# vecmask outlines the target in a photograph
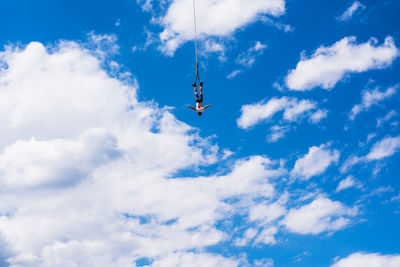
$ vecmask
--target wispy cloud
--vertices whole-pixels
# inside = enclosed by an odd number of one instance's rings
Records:
[[[247,50],[238,55],[239,56],[235,59],[236,64],[240,65],[243,69],[238,69],[231,72],[226,78],[231,79],[237,76],[238,74],[243,73],[244,70],[247,69],[251,68],[254,64],[256,60],[256,58],[264,53],[264,51],[267,47],[267,45],[260,43],[262,42],[257,41],[254,45]]]
[[[337,20],[342,21],[347,21],[351,19],[356,12],[363,10],[367,7],[358,1],[354,1],[351,6],[347,9],[345,10],[343,14],[337,17]]]
[[[319,109],[309,117],[310,122],[314,123],[315,124],[319,123],[321,120],[325,119],[328,115],[328,111],[326,110]]]
[[[377,142],[373,146],[368,154],[364,156],[360,156],[352,155],[348,157],[339,170],[343,173],[347,172],[351,167],[357,164],[362,163],[375,161],[384,159],[391,156],[400,151],[400,136],[392,137],[388,136]]]
[[[362,186],[360,182],[356,180],[353,176],[347,176],[345,179],[341,180],[336,189],[335,192],[337,192],[337,193],[346,189],[354,187],[360,188]]]
[[[257,41],[254,46],[250,47],[247,51],[240,54],[239,55],[236,60],[236,63],[243,66],[244,67],[248,68],[252,67],[255,62],[256,57],[263,54],[264,50],[267,48],[267,45],[260,43],[262,42]]]
[[[272,142],[271,143],[275,142],[284,137],[287,132],[290,131],[290,127],[289,126],[285,126],[275,125],[270,128],[270,133],[267,138],[268,142]]]
[[[394,110],[392,110],[388,112],[384,117],[380,118],[377,119],[377,122],[376,127],[382,127],[382,125],[386,122],[390,121],[393,118],[397,116],[397,112]]]
[[[237,70],[233,70],[230,74],[227,75],[227,79],[232,79],[244,71],[241,69],[235,69]]]
[[[390,87],[386,90],[384,91],[380,91],[377,87],[373,90],[367,90],[362,93],[362,100],[361,104],[358,104],[353,107],[349,116],[349,120],[354,120],[357,116],[359,114],[362,112],[368,111],[371,107],[380,103],[391,97],[395,94],[397,93],[398,84],[397,86]]]

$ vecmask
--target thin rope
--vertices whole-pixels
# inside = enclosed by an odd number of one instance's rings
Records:
[[[200,81],[198,66],[198,60],[197,43],[197,30],[196,13],[195,0],[193,0],[193,6],[194,22],[195,39],[195,50],[196,66],[196,82],[198,77]]]

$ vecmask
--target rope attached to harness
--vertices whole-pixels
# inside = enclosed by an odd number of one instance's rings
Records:
[[[197,41],[197,28],[196,11],[196,7],[195,0],[193,0],[193,6],[194,22],[195,40],[195,50],[196,68],[196,82],[199,81],[200,81],[199,71],[198,64],[198,58]]]

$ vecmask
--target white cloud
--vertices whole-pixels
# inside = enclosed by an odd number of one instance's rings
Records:
[[[340,166],[340,171],[341,173],[345,173],[353,166],[363,161],[363,158],[355,155],[350,155],[345,161],[341,167]]]
[[[379,118],[377,119],[377,123],[376,127],[381,127],[385,122],[389,121],[393,118],[397,116],[397,112],[394,110],[392,110],[386,114],[383,118]]]
[[[398,137],[387,137],[376,143],[374,145],[371,150],[365,157],[366,160],[369,161],[377,160],[385,158],[391,156],[400,150],[400,136],[396,136]]]
[[[11,47],[0,53],[0,119],[2,127],[0,142],[0,184],[3,189],[0,193],[0,228],[1,244],[7,247],[7,261],[13,266],[54,266],[62,264],[81,266],[97,265],[126,266],[143,257],[152,260],[154,265],[195,266],[196,262],[202,265],[235,266],[237,260],[199,251],[229,238],[229,232],[217,228],[218,221],[227,220],[239,211],[235,203],[227,200],[242,197],[247,200],[239,204],[241,215],[247,216],[255,200],[269,200],[277,193],[270,180],[283,175],[287,172],[277,163],[265,157],[257,156],[231,162],[232,167],[223,174],[192,178],[174,178],[175,173],[201,165],[211,164],[217,162],[218,148],[208,140],[200,137],[197,130],[175,119],[171,113],[151,102],[139,102],[136,97],[137,84],[131,80],[111,77],[103,68],[102,57],[74,42],[62,42],[50,48],[45,47],[40,43],[34,42],[24,47]],[[265,231],[261,242],[272,242],[273,230]]]
[[[384,138],[373,145],[370,151],[367,155],[358,157],[360,156],[353,155],[349,156],[340,168],[340,172],[343,173],[347,172],[351,167],[357,164],[362,163],[374,161],[383,159],[387,157],[391,156],[396,153],[400,150],[400,136],[394,137],[389,137]],[[379,168],[375,171],[379,171]]]
[[[142,9],[145,11],[151,11],[153,8],[153,0],[137,0],[137,3],[141,5]]]
[[[254,247],[255,246],[261,244],[273,245],[276,244],[275,236],[278,232],[278,228],[273,226],[269,227],[266,227],[260,231],[254,228],[250,228],[246,230],[243,237],[235,240],[234,243],[237,246],[246,246],[251,242],[252,242]]]
[[[360,104],[355,105],[352,109],[349,118],[350,120],[354,120],[359,113],[366,111],[368,111],[370,107],[378,104],[394,95],[397,91],[398,85],[397,85],[393,87],[390,87],[386,90],[382,92],[377,89],[371,90],[372,91],[367,90],[362,93],[362,103]]]
[[[119,45],[117,43],[117,37],[113,34],[97,34],[92,31],[88,33],[89,44],[86,44],[90,47],[90,51],[95,53],[97,57],[99,57],[103,59],[108,55],[116,54],[119,53],[119,49],[120,49]]]
[[[237,70],[233,70],[230,74],[227,75],[227,79],[232,79],[243,72],[243,70],[241,69],[235,69]]]
[[[257,41],[254,46],[251,47],[246,51],[240,54],[239,55],[236,60],[236,63],[243,66],[244,67],[248,68],[252,67],[255,62],[256,57],[262,55],[264,51],[267,47],[267,45],[260,43],[262,42]]]
[[[230,157],[234,154],[236,153],[228,149],[225,149],[221,152],[223,153],[222,158],[224,160]]]
[[[260,43],[262,42],[257,41],[254,45],[247,50],[239,54],[235,61],[236,61],[236,63],[240,65],[245,69],[238,69],[234,70],[228,75],[227,76],[228,79],[232,79],[243,72],[246,69],[248,69],[252,67],[255,62],[257,57],[263,54],[264,51],[267,47],[267,45]]]
[[[378,135],[375,133],[371,133],[367,135],[367,138],[366,143],[369,143],[372,139],[376,137]]]
[[[263,103],[263,101],[253,104],[243,105],[241,109],[242,115],[237,119],[237,123],[240,128],[246,129],[265,120],[272,118],[277,112],[284,111],[283,118],[287,121],[295,121],[300,118],[304,114],[306,114],[317,107],[317,105],[315,102],[308,100],[299,100],[296,98],[283,97],[281,98],[274,98],[270,99],[267,103]]]
[[[222,61],[226,60],[225,56],[225,52],[226,48],[225,47],[222,43],[212,39],[209,39],[204,42],[203,49],[201,50],[201,54],[205,56],[206,56],[209,54],[214,53],[219,54],[219,60]]]
[[[271,25],[275,27],[280,30],[283,30],[285,32],[293,32],[294,30],[294,28],[290,25],[282,23],[275,21],[268,17],[264,16],[262,18],[261,16],[261,21],[269,25]]]
[[[243,105],[241,109],[242,115],[237,119],[237,123],[240,128],[246,129],[256,124],[265,119],[269,119],[276,113],[283,110],[288,106],[290,102],[288,98],[284,97],[279,99],[277,98],[273,98],[266,103],[261,102],[253,104],[247,105]]]
[[[258,234],[258,230],[254,228],[248,228],[244,233],[242,238],[239,238],[234,241],[234,243],[236,246],[240,246],[240,247],[248,245],[249,242]]]
[[[322,174],[333,162],[337,164],[341,153],[337,150],[331,150],[327,145],[323,144],[318,147],[314,146],[310,147],[308,153],[301,158],[297,160],[291,172],[291,176],[303,180],[309,180],[311,177]]]
[[[375,253],[362,253],[358,252],[352,254],[345,258],[340,260],[332,265],[330,267],[352,267],[356,266],[369,267],[395,267],[400,266],[400,255],[383,255]]]
[[[259,221],[264,224],[270,223],[271,222],[286,214],[286,208],[279,203],[279,202],[269,204],[265,203],[261,203],[252,207],[249,213],[249,217],[250,221]]]
[[[287,107],[286,108],[284,114],[284,119],[288,120],[289,121],[293,121],[297,120],[300,116],[308,111],[312,110],[316,108],[316,103],[312,101],[306,100],[300,100],[299,102],[295,103],[292,104]]]
[[[253,267],[273,267],[274,265],[274,263],[272,259],[266,258],[265,259],[255,260],[253,263]]]
[[[328,110],[325,110],[319,109],[311,115],[309,119],[311,123],[316,124],[320,122],[320,121],[328,116]]]
[[[311,57],[302,56],[295,69],[291,70],[287,76],[285,81],[288,88],[292,90],[303,91],[307,91],[319,86],[325,89],[331,89],[342,79],[347,75],[351,73],[358,73],[367,71],[373,69],[382,69],[391,65],[395,58],[399,57],[399,49],[395,46],[393,38],[389,36],[385,40],[384,44],[378,45],[377,39],[371,38],[367,43],[357,44],[355,37],[346,37],[331,46],[327,47],[322,46],[317,49]]]
[[[347,176],[345,179],[341,180],[336,189],[335,192],[339,192],[352,187],[361,187],[361,184],[352,176]]]
[[[302,234],[318,234],[324,232],[336,231],[345,228],[351,221],[351,217],[357,215],[357,209],[352,209],[337,201],[333,201],[324,197],[319,197],[309,204],[303,206],[298,209],[291,209],[284,219],[280,222],[291,232]]]
[[[290,130],[290,127],[284,126],[275,125],[270,128],[270,133],[267,138],[268,142],[273,143],[273,142],[277,142],[280,139],[284,137],[286,133]]]
[[[50,186],[63,186],[73,184],[78,182],[88,174],[88,172],[103,163],[119,156],[115,138],[104,132],[98,131],[93,131],[84,134],[76,140],[66,139],[55,139],[48,141],[39,141],[32,137],[30,140],[26,141],[21,140],[5,147],[0,157],[0,169],[2,172],[0,183],[4,188]]]
[[[225,258],[219,255],[208,254],[204,253],[194,253],[191,252],[187,253],[178,253],[170,254],[163,258],[159,260],[154,261],[150,266],[159,267],[183,267],[187,266],[200,267],[206,266],[215,267],[223,266],[221,267],[232,267],[239,266],[239,262],[235,260]]]
[[[340,16],[336,18],[340,21],[347,21],[351,19],[356,12],[360,10],[364,10],[366,8],[365,5],[364,5],[358,1],[354,1],[350,7],[344,11],[344,13]]]
[[[276,244],[275,235],[276,233],[277,235],[278,229],[275,227],[268,227],[270,228],[266,228],[259,233],[256,238],[254,242],[255,245],[262,243],[263,244],[269,244],[271,245]]]
[[[285,13],[285,0],[256,0],[251,2],[244,0],[227,0],[219,1],[207,0],[205,1],[196,1],[196,10],[198,37],[201,40],[210,37],[227,37],[233,34],[236,30],[244,27],[249,24],[258,20],[264,15],[279,16]],[[180,0],[173,0],[169,6],[164,16],[160,17],[160,22],[164,29],[160,36],[162,44],[161,50],[168,55],[173,55],[177,48],[178,48],[186,42],[194,39],[193,5],[192,1]]]

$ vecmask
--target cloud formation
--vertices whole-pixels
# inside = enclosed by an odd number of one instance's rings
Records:
[[[86,266],[92,265],[127,266],[138,260],[145,259],[154,264],[164,266],[170,263],[188,265],[236,266],[241,260],[204,252],[204,248],[231,238],[232,229],[219,229],[218,222],[229,219],[238,212],[247,217],[255,200],[269,202],[276,194],[272,180],[287,173],[279,164],[265,157],[255,156],[234,161],[224,174],[217,174],[204,177],[174,177],[177,172],[215,163],[219,157],[218,147],[207,139],[201,138],[197,130],[179,121],[166,109],[160,108],[153,102],[139,102],[136,97],[137,83],[128,75],[113,77],[103,69],[105,57],[96,51],[73,42],[63,41],[49,48],[35,41],[24,47],[10,47],[0,53],[0,121],[3,127],[0,142],[0,184],[3,189],[0,193],[0,240],[2,255],[11,266],[56,266],[60,264]],[[276,231],[272,226],[264,227],[261,223],[259,243],[272,244]],[[239,203],[228,200],[240,197],[249,200]]]
[[[248,68],[252,67],[255,62],[256,55],[257,56],[258,56],[262,54],[267,47],[267,45],[260,43],[262,42],[257,41],[254,46],[250,47],[247,51],[242,53],[237,57],[236,62],[238,64]]]
[[[345,228],[351,221],[351,217],[357,215],[357,209],[348,207],[337,201],[333,201],[324,197],[319,197],[310,203],[297,209],[291,209],[284,219],[281,222],[289,231],[301,234],[317,234],[329,231],[336,231]]]
[[[337,16],[337,20],[342,21],[347,21],[351,19],[355,13],[366,8],[367,7],[358,1],[354,1],[350,7],[344,11],[344,13],[338,17]]]
[[[362,103],[360,104],[355,105],[352,109],[349,118],[350,120],[354,120],[359,113],[369,110],[371,106],[377,105],[378,104],[383,101],[384,101],[392,96],[397,93],[398,84],[397,86],[390,87],[386,90],[384,91],[380,91],[377,87],[373,90],[367,90],[362,93]]]
[[[335,191],[336,192],[338,193],[339,192],[352,187],[361,187],[361,184],[352,176],[347,176],[346,178],[340,181]]]
[[[285,13],[285,0],[256,0],[251,2],[244,0],[236,0],[230,1],[226,0],[220,1],[206,0],[204,1],[196,1],[196,10],[198,38],[201,40],[210,37],[226,37],[232,34],[238,29],[242,28],[251,23],[261,19],[263,15],[269,15],[277,17]],[[168,7],[166,13],[160,19],[160,24],[165,28],[160,35],[160,39],[162,43],[161,50],[168,55],[173,55],[177,48],[178,48],[186,42],[194,39],[193,5],[192,1],[178,0],[174,0]],[[144,6],[149,7],[148,1],[146,1]]]
[[[327,116],[327,110],[317,109],[318,107],[316,102],[309,100],[298,100],[297,98],[287,97],[276,98],[272,98],[266,103],[262,101],[253,104],[243,105],[241,109],[242,114],[236,121],[239,128],[247,129],[263,121],[268,121],[272,119],[276,113],[283,111],[283,120],[281,120],[279,125],[274,125],[270,127],[270,133],[267,138],[268,142],[275,142],[284,137],[286,133],[290,131],[292,122],[293,123],[307,117],[310,122],[314,124],[318,123]]]
[[[378,160],[391,156],[400,150],[400,136],[396,136],[398,137],[386,137],[373,145],[370,152],[364,158],[368,161]]]
[[[370,151],[367,155],[363,156],[350,155],[343,164],[340,169],[341,172],[344,173],[346,172],[353,166],[360,163],[370,162],[384,159],[391,156],[400,151],[400,136],[393,137],[387,136],[373,145]]]
[[[400,255],[383,255],[375,253],[362,253],[358,252],[352,254],[345,258],[340,260],[332,265],[330,267],[351,267],[356,266],[371,267],[380,266],[391,267],[395,267],[400,265]]]
[[[259,123],[264,120],[271,119],[277,112],[283,111],[283,119],[287,121],[295,121],[305,115],[313,116],[310,111],[317,109],[317,105],[314,101],[306,100],[298,100],[297,98],[285,97],[280,98],[272,98],[266,103],[263,101],[256,103],[247,105],[243,105],[241,109],[242,114],[237,120],[238,126],[243,129],[246,129]],[[323,116],[320,116],[314,120],[316,121],[323,118]],[[317,110],[316,112],[322,112]]]
[[[245,69],[238,69],[234,70],[229,74],[227,76],[228,79],[231,79],[235,77],[246,69],[251,68],[254,64],[257,57],[262,55],[267,47],[267,45],[260,43],[262,42],[257,41],[254,45],[247,50],[239,54],[235,61],[236,61],[236,64],[240,65]]]
[[[391,65],[394,60],[399,56],[399,51],[394,42],[393,37],[387,36],[383,44],[378,45],[378,41],[373,37],[367,43],[356,44],[356,37],[346,37],[331,46],[327,47],[322,46],[317,49],[310,57],[302,56],[295,69],[290,70],[285,80],[287,87],[292,90],[301,91],[307,91],[319,86],[324,89],[331,89],[342,79],[347,75],[354,73],[359,73],[374,69],[382,69]]]
[[[314,146],[310,147],[308,153],[296,161],[294,167],[290,173],[292,177],[297,178],[301,180],[309,180],[311,177],[322,174],[330,165],[334,163],[338,163],[340,155],[339,151],[334,149],[330,149],[326,144],[323,144],[318,147]]]

